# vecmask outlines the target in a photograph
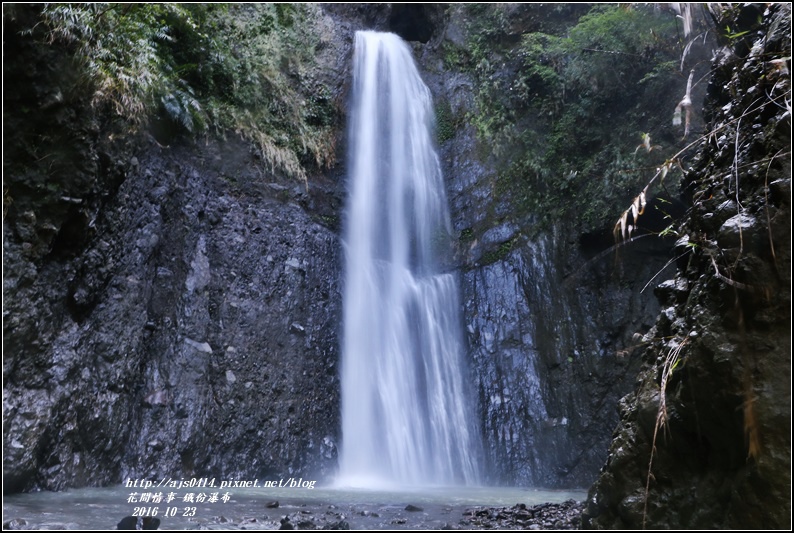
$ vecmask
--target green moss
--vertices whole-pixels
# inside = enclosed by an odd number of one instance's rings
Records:
[[[437,103],[435,108],[436,124],[436,134],[438,143],[442,143],[453,138],[457,129],[457,122],[452,112],[451,106],[447,100],[442,100]]]
[[[500,261],[506,258],[508,254],[512,251],[519,237],[517,236],[500,244],[496,249],[485,252],[480,259],[480,264],[487,265]]]
[[[467,71],[471,69],[471,55],[468,50],[459,47],[448,41],[444,41],[442,44],[443,62],[445,70]]]
[[[461,230],[459,238],[460,242],[465,243],[467,243],[473,241],[474,237],[474,233],[472,228],[466,228],[462,230]]]
[[[325,227],[334,231],[339,231],[341,225],[339,217],[331,215],[316,215],[314,218],[316,222]]]

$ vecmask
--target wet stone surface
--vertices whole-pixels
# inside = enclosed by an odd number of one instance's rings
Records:
[[[160,519],[159,528],[165,530],[199,529],[206,530],[338,530],[342,529],[455,530],[491,530],[578,529],[583,505],[584,492],[548,491],[510,487],[451,487],[420,492],[400,492],[353,489],[277,490],[249,489],[230,492],[228,501],[183,503],[184,491],[178,491],[172,502],[144,506],[126,501],[130,489],[118,487],[81,489],[54,493],[21,494],[9,496],[4,503],[4,529],[41,529],[47,524],[61,523],[63,529],[100,529],[114,526],[120,521],[137,513],[141,526],[144,519]]]
[[[258,513],[250,512],[237,515],[233,512],[189,519],[183,523],[177,524],[172,520],[163,518],[159,529],[244,530],[347,530],[353,529],[446,530],[478,530],[487,529],[510,530],[563,530],[579,528],[583,503],[571,500],[561,503],[545,503],[534,506],[519,504],[509,507],[495,507],[448,505],[437,505],[429,507],[424,511],[408,511],[401,505],[311,505],[289,506],[278,511],[268,509]],[[28,520],[13,518],[3,522],[4,529],[14,530],[61,529],[83,529],[83,525],[72,522],[39,522],[33,519]]]
[[[287,523],[295,529],[312,530],[371,529],[390,529],[413,530],[417,529],[464,530],[496,529],[501,530],[554,530],[579,529],[580,517],[584,504],[573,500],[561,503],[545,503],[534,506],[519,504],[510,507],[462,506],[444,505],[430,507],[425,511],[412,511],[407,509],[410,505],[401,510],[399,506],[360,506],[340,508],[331,505],[324,511],[314,511],[306,509],[284,515],[280,520],[266,519],[260,522],[261,526],[278,524],[282,530]],[[245,519],[236,525],[241,529],[249,529],[256,521]]]
[[[458,528],[451,527],[446,529],[515,529],[519,530],[560,529],[579,529],[580,516],[585,504],[572,500],[561,503],[545,503],[530,507],[523,504],[518,504],[512,507],[474,507],[466,510]]]

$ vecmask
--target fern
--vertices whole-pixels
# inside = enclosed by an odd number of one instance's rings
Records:
[[[152,115],[160,113],[192,135],[210,129],[215,132],[235,131],[256,145],[271,171],[282,173],[306,183],[308,166],[327,167],[336,162],[333,128],[337,125],[338,113],[331,98],[311,98],[318,89],[316,56],[318,7],[313,5],[250,4],[238,5],[190,4],[45,4],[42,9],[42,21],[47,29],[47,41],[68,44],[81,64],[84,76],[92,90],[92,102],[126,119],[133,128],[142,127]]]
[[[161,101],[166,115],[174,122],[180,125],[186,130],[191,133],[202,131],[205,127],[206,121],[200,104],[189,88],[184,90],[177,89],[173,92],[162,96]]]

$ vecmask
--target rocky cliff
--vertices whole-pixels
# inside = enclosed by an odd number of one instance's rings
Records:
[[[606,443],[617,420],[616,403],[630,388],[641,362],[634,352],[637,338],[649,330],[660,308],[650,290],[640,291],[665,266],[671,241],[648,238],[610,254],[612,224],[634,190],[624,182],[614,183],[596,172],[608,172],[602,160],[587,172],[571,171],[567,180],[545,175],[545,182],[533,183],[526,168],[516,172],[514,163],[525,160],[527,152],[545,152],[546,161],[554,160],[554,139],[588,136],[577,126],[555,126],[565,122],[565,113],[583,113],[576,97],[563,102],[527,72],[559,53],[550,44],[538,55],[530,45],[537,39],[563,41],[592,6],[470,6],[336,7],[328,8],[342,34],[364,27],[396,32],[413,43],[414,53],[435,99],[439,147],[458,244],[453,267],[460,270],[471,380],[475,385],[490,482],[551,487],[589,487],[604,459]],[[660,87],[646,82],[647,91],[632,92],[629,106],[624,98],[608,99],[598,111],[614,117],[609,127],[626,135],[575,147],[582,159],[598,159],[603,152],[635,153],[639,128],[650,129],[660,142],[673,142],[668,128],[658,126],[650,111],[672,112],[678,96],[669,90],[681,81],[670,75]],[[613,31],[616,24],[638,23],[648,14],[594,10],[592,19]],[[648,45],[646,61],[630,74],[638,80],[661,67],[669,51]],[[590,183],[605,183],[597,192],[610,198],[579,204],[569,198],[560,207],[557,186],[565,180],[566,195],[588,198]],[[484,124],[500,123],[507,115],[506,134],[488,138]],[[566,59],[559,57],[549,75],[562,78]],[[581,204],[598,205],[598,216],[576,211]],[[523,93],[511,84],[514,79],[523,80]],[[646,230],[660,223],[649,214]],[[626,165],[648,164],[640,156]],[[521,146],[527,138],[533,138],[533,147]],[[571,43],[569,53],[582,53]],[[553,168],[562,172],[563,162]],[[606,97],[600,88],[595,96]]]
[[[750,4],[727,7],[715,17],[724,45],[714,60],[706,108],[710,118],[707,132],[698,142],[699,153],[685,176],[692,207],[677,229],[679,239],[675,246],[678,268],[676,275],[655,289],[664,309],[652,330],[644,336],[643,365],[634,391],[620,401],[621,420],[614,434],[607,461],[589,495],[583,523],[591,528],[786,529],[791,527],[791,276],[791,99],[790,76],[791,12],[788,4]]]
[[[175,477],[210,475],[249,477],[300,472],[321,476],[335,467],[339,411],[338,356],[340,243],[336,233],[341,202],[338,174],[313,175],[308,187],[275,173],[241,140],[195,142],[129,132],[129,125],[96,109],[72,72],[76,70],[69,50],[42,42],[41,36],[19,33],[35,24],[34,12],[21,11],[4,19],[6,33],[4,145],[4,491],[119,483],[125,477]]]
[[[335,467],[339,433],[338,341],[344,163],[310,172],[306,185],[272,170],[249,145],[230,134],[227,139],[191,139],[153,129],[131,135],[129,123],[100,114],[76,78],[72,51],[19,32],[36,24],[33,10],[5,18],[4,213],[4,482],[7,491],[117,483],[126,477],[330,475]],[[471,377],[478,395],[479,412],[491,482],[554,487],[590,486],[606,457],[619,399],[629,391],[644,360],[646,383],[664,342],[700,319],[682,306],[697,285],[664,284],[662,307],[645,286],[666,265],[673,241],[648,236],[614,252],[611,225],[644,180],[631,168],[661,164],[664,151],[681,144],[668,119],[687,82],[680,74],[669,77],[671,48],[661,38],[638,44],[627,30],[622,41],[610,40],[627,21],[645,21],[634,11],[587,6],[396,6],[380,5],[324,6],[316,51],[320,68],[314,75],[334,105],[344,108],[355,29],[392,30],[410,41],[436,101],[439,148],[458,240],[452,267],[460,270]],[[733,306],[733,289],[750,283],[757,256],[765,260],[766,215],[786,221],[789,190],[781,170],[788,155],[747,158],[755,189],[738,200],[716,166],[708,171],[713,187],[726,186],[725,197],[696,192],[698,171],[687,174],[694,200],[705,202],[701,225],[679,231],[694,243],[690,270],[708,278],[721,306]],[[727,390],[720,412],[730,418],[764,382],[753,373],[777,371],[774,365],[704,368],[690,379],[727,373],[742,381],[705,390]],[[711,91],[719,119],[749,133],[742,149],[755,154],[749,131],[780,135],[780,126],[742,116],[714,82]],[[743,228],[739,268],[722,258],[710,272],[704,244],[715,238],[722,249],[735,248],[735,228]],[[764,322],[763,292],[740,293],[743,324]],[[592,500],[605,526],[623,497],[606,491],[605,473]],[[786,226],[773,223],[778,288],[784,288]],[[631,449],[634,481],[643,480],[647,436]],[[731,129],[718,134],[722,159],[731,159]],[[624,420],[655,410],[622,402]],[[646,230],[659,232],[668,222],[648,211]],[[755,417],[779,417],[781,406],[751,411]],[[339,154],[344,153],[344,120],[335,123]],[[594,30],[609,49],[600,50],[586,38]],[[639,132],[650,132],[655,144],[640,148]],[[769,202],[759,203],[762,180],[769,183]],[[725,55],[722,74],[730,76],[734,56]],[[782,335],[783,324],[773,317],[766,327]],[[752,102],[778,83],[756,87]],[[733,213],[729,200],[756,210]],[[744,345],[759,346],[748,325]],[[733,450],[729,465],[737,466],[743,453]],[[752,68],[772,71],[765,57]],[[762,432],[763,443],[783,438]],[[702,169],[720,161],[701,157]],[[720,336],[709,347],[728,347]],[[664,208],[674,217],[682,204]],[[594,121],[596,111],[611,119]]]
[[[649,290],[641,291],[646,282],[664,268],[670,243],[658,238],[639,240],[631,246],[612,251],[611,227],[589,226],[580,213],[566,211],[570,217],[545,219],[542,211],[555,203],[553,193],[539,194],[539,204],[526,203],[521,187],[526,174],[511,174],[510,165],[526,156],[524,149],[507,141],[486,140],[475,123],[496,120],[493,105],[482,102],[482,91],[497,78],[508,82],[522,75],[523,42],[543,31],[564,37],[589,9],[572,6],[525,6],[504,7],[498,18],[483,29],[481,23],[490,15],[451,8],[439,22],[432,41],[416,50],[437,99],[441,156],[449,186],[452,216],[459,239],[457,260],[462,273],[464,316],[473,379],[477,388],[488,465],[493,482],[544,487],[588,487],[604,458],[604,446],[618,417],[613,405],[630,388],[640,364],[634,353],[635,337],[647,332],[660,308]],[[549,150],[548,129],[559,117],[538,113],[531,100],[516,98],[505,104],[506,112],[526,135],[548,134],[531,149]],[[484,61],[496,66],[488,77],[465,61],[450,61],[450,49],[471,50],[481,31],[493,33]],[[576,187],[596,178],[583,172]],[[620,117],[619,127],[629,127],[630,116]],[[607,150],[606,141],[591,150]],[[532,187],[549,187],[539,182]]]

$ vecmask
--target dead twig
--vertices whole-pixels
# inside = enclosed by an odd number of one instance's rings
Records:
[[[680,360],[680,352],[690,339],[688,334],[681,342],[672,348],[670,350],[665,358],[662,371],[659,395],[659,403],[652,441],[651,453],[646,480],[642,527],[646,528],[648,501],[650,482],[652,477],[652,469],[653,461],[656,450],[656,443],[659,429],[665,428],[668,417],[666,405],[666,389],[670,378],[673,372],[677,367]]]

